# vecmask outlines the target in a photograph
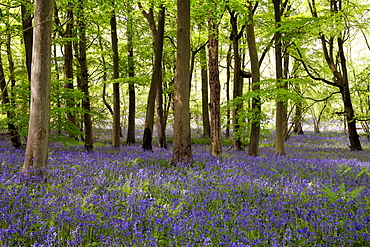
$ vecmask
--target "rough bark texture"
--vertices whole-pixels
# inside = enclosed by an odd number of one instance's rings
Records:
[[[283,133],[284,135],[284,101],[278,99],[276,106],[276,127],[275,150],[275,155],[285,155],[284,138]],[[276,71],[277,87],[282,87],[281,80],[283,76],[282,65],[282,61],[281,38],[281,34],[278,30],[275,34],[275,51]],[[278,28],[280,26],[281,18],[281,0],[273,0],[274,5],[275,21]]]
[[[120,100],[119,83],[114,81],[113,86],[113,126],[112,141],[112,145],[115,149],[116,148],[120,146],[120,132],[121,134],[120,127]],[[118,44],[117,31],[116,16],[114,10],[110,20],[111,32],[111,41],[113,56],[113,80],[119,78],[119,63]]]
[[[209,18],[208,21],[209,44],[208,42],[209,58],[208,64],[209,70],[210,98],[209,109],[210,107],[210,115],[211,137],[211,156],[219,156],[222,152],[221,124],[220,117],[220,89],[221,89],[219,77],[218,50],[218,27],[217,20],[213,18]]]
[[[209,112],[208,97],[209,99],[208,86],[208,75],[207,68],[208,70],[207,64],[206,49],[204,48],[200,50],[200,55],[201,71],[202,91],[202,114],[203,132],[203,136],[206,137],[210,137],[210,127]]]
[[[88,73],[86,51],[86,25],[83,14],[84,8],[83,10],[84,3],[83,5],[83,0],[79,0],[78,18],[79,38],[79,53],[80,75],[80,90],[84,93],[84,97],[82,100],[82,107],[85,111],[83,115],[84,126],[85,136],[84,140],[85,144],[85,150],[89,152],[93,151],[93,143],[92,122],[90,112],[90,105],[89,88]]]
[[[248,1],[248,6],[249,16],[246,27],[247,35],[247,40],[250,59],[251,64],[252,86],[252,91],[259,91],[260,89],[259,83],[260,79],[260,74],[258,53],[256,45],[253,16],[252,3]],[[261,103],[260,98],[257,96],[252,99],[252,111],[253,115],[250,120],[251,124],[250,141],[248,149],[248,155],[253,156],[259,156],[260,131],[261,131],[260,125],[261,107]]]
[[[32,175],[44,176],[47,164],[48,154],[48,144],[50,124],[50,96],[51,74],[51,40],[52,26],[53,4],[53,0],[35,0],[35,23],[34,32],[31,83],[31,97],[29,126],[25,159],[23,166],[23,172]]]
[[[189,106],[190,86],[190,0],[183,0],[181,1],[177,1],[177,47],[176,70],[176,77],[174,87],[174,144],[172,165],[175,165],[181,163],[192,163],[191,137],[190,126],[190,110]]]
[[[148,129],[151,131],[144,131],[143,142],[142,148],[146,151],[152,150],[152,136],[147,136],[148,134],[152,135],[153,133],[154,118],[156,97],[157,95],[158,84],[162,82],[162,75],[161,71],[162,67],[163,43],[164,29],[165,9],[162,5],[158,17],[158,31],[155,25],[153,14],[153,9],[150,9],[149,13],[143,12],[144,15],[147,19],[151,28],[152,32],[154,47],[155,56],[152,76],[150,88],[148,97],[146,115],[145,125],[144,129]]]

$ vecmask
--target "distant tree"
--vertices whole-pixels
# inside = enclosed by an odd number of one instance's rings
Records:
[[[191,163],[192,161],[191,139],[190,124],[190,109],[189,105],[190,87],[190,0],[177,1],[177,48],[176,71],[176,75],[174,87],[174,144],[172,165],[175,165],[179,163]]]
[[[82,107],[84,111],[83,116],[85,136],[84,138],[85,146],[85,151],[93,151],[93,140],[92,125],[90,105],[89,86],[89,79],[87,63],[87,56],[86,51],[87,47],[86,30],[86,23],[84,15],[84,0],[79,0],[77,4],[78,5],[77,12],[77,27],[79,36],[78,47],[78,57],[80,69],[79,82],[79,86],[80,90],[85,94],[82,100]]]
[[[120,118],[120,99],[119,84],[116,80],[113,84],[113,124],[112,145],[115,149],[120,146],[120,135],[121,131]],[[119,77],[119,56],[118,47],[117,28],[117,24],[115,11],[114,6],[114,1],[112,1],[113,10],[111,16],[110,20],[111,34],[111,44],[113,55],[113,80],[118,79]]]
[[[203,47],[200,51],[201,74],[202,88],[202,111],[203,131],[203,136],[206,137],[210,137],[210,129],[209,110],[209,106],[208,101],[209,103],[209,99],[208,86],[209,88],[208,81],[208,74],[207,69],[208,71],[207,60],[207,56],[205,47]]]
[[[22,1],[21,8],[22,21],[23,37],[25,49],[26,60],[26,64],[28,75],[29,82],[31,79],[31,64],[32,58],[33,36],[33,22],[32,24],[33,18],[32,9],[33,5],[32,1]]]
[[[128,74],[129,78],[135,78],[134,53],[134,46],[133,37],[134,33],[133,24],[133,8],[131,4],[127,4],[127,27],[126,31],[127,39],[127,52],[128,56],[127,58]],[[135,121],[136,105],[135,86],[134,81],[130,80],[128,88],[129,98],[129,106],[128,121],[127,140],[127,144],[131,144],[135,143]]]
[[[30,114],[29,126],[25,159],[22,170],[26,174],[41,176],[45,175],[45,169],[47,165],[48,153],[48,148],[50,121],[50,98],[51,76],[51,40],[52,28],[53,6],[53,0],[35,0],[35,20],[33,46],[31,84],[31,91]]]

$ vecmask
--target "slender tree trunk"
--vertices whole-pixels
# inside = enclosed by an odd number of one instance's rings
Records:
[[[227,75],[226,82],[226,98],[227,102],[230,102],[230,78],[231,78],[230,74],[232,58],[231,57],[231,52],[232,46],[230,45],[228,50],[227,57],[227,66],[226,71]],[[229,103],[228,103],[226,115],[227,120],[226,129],[226,136],[230,138],[230,134],[231,114]]]
[[[131,144],[135,143],[135,124],[136,106],[135,85],[133,81],[130,81],[128,88],[129,98],[129,108],[128,121],[127,140],[127,144]],[[128,6],[128,10],[127,33],[127,40],[128,62],[127,60],[128,66],[128,72],[129,78],[133,78],[135,77],[135,73],[133,49],[133,27],[132,10],[132,6]]]
[[[18,133],[17,127],[12,123],[12,119],[14,118],[13,113],[9,110],[7,110],[6,113],[8,120],[8,129],[10,136],[11,142],[13,147],[17,148],[17,149],[21,147],[21,142],[20,137]],[[5,106],[9,105],[10,101],[8,93],[8,90],[6,82],[5,75],[2,62],[1,51],[0,53],[0,85],[2,102]],[[0,44],[0,51],[1,49],[1,42]]]
[[[66,39],[64,47],[64,75],[65,79],[64,88],[71,92],[74,92],[73,78],[74,80],[73,61],[73,48],[71,39],[74,37],[73,32],[73,23],[74,19],[73,14],[73,3],[69,1],[68,5],[67,16],[67,22],[65,32],[65,37]],[[68,110],[67,115],[67,119],[70,124],[77,127],[77,124],[75,111],[71,110]],[[70,96],[67,100],[67,105],[68,109],[73,109],[76,103],[74,97]],[[77,136],[71,133],[71,136],[77,139]]]
[[[180,1],[177,1],[177,48],[176,71],[176,76],[174,88],[174,147],[172,164],[175,165],[181,163],[192,163],[191,137],[190,126],[190,109],[189,105],[190,91],[190,19],[190,0],[184,0]]]
[[[260,84],[259,86],[260,78],[260,74],[258,53],[256,44],[254,26],[253,13],[252,9],[253,9],[252,3],[248,1],[248,5],[249,17],[246,26],[247,36],[247,40],[251,65],[252,83],[252,91],[257,92],[260,90]],[[250,141],[248,151],[248,155],[253,156],[258,156],[259,154],[260,133],[261,129],[260,125],[261,109],[261,101],[259,96],[257,96],[252,99],[252,107],[251,111],[253,112],[253,116],[250,120],[251,124]]]
[[[120,146],[120,132],[121,134],[120,127],[120,100],[119,83],[114,81],[113,86],[113,124],[112,145],[115,149],[116,148]],[[113,12],[110,20],[111,32],[111,40],[113,56],[113,80],[118,79],[119,77],[119,60],[118,47],[117,28],[115,11],[113,9]],[[114,8],[114,2],[112,2],[113,6]]]
[[[78,13],[78,19],[77,24],[78,22],[79,36],[79,53],[80,75],[80,90],[84,93],[84,97],[82,100],[82,107],[84,110],[83,118],[84,124],[85,136],[84,140],[85,144],[85,150],[89,152],[93,151],[93,143],[92,124],[90,106],[89,88],[88,73],[86,51],[86,24],[84,18],[83,8],[84,4],[83,0],[79,0]]]
[[[158,83],[158,87],[157,91],[156,102],[157,109],[156,110],[156,122],[157,128],[158,134],[157,132],[158,138],[158,147],[161,148],[167,148],[167,142],[165,132],[165,120],[163,106],[163,87],[162,82]],[[162,75],[162,70],[161,73]]]
[[[238,32],[237,17],[234,12],[230,12],[231,17],[230,18],[231,25],[232,27],[232,31],[231,38],[233,42],[234,64],[234,80],[233,95],[233,99],[236,99],[242,96],[243,90],[243,80],[241,76],[241,58],[239,52],[239,40],[241,35]],[[239,115],[243,107],[243,103],[237,103],[233,111],[234,138],[234,150],[242,150],[241,133],[239,130],[240,128],[240,117]]]
[[[158,86],[159,83],[162,83],[162,75],[161,71],[162,67],[163,43],[164,29],[165,11],[165,7],[161,6],[159,13],[158,20],[158,30],[156,29],[153,17],[153,12],[152,8],[149,13],[143,12],[144,16],[147,18],[149,23],[151,27],[154,44],[155,58],[152,76],[150,88],[148,97],[146,114],[144,134],[143,139],[143,143],[142,147],[144,151],[152,151],[152,139],[154,120],[155,104]]]
[[[31,79],[31,65],[32,57],[33,37],[33,23],[32,25],[33,15],[26,9],[28,9],[26,5],[22,4],[21,6],[22,22],[23,36],[25,48],[26,58],[26,64],[28,75],[29,82]],[[27,2],[26,3],[24,3],[28,5],[33,3]]]
[[[51,76],[51,40],[52,26],[53,4],[53,0],[35,0],[35,23],[34,32],[31,83],[31,94],[30,117],[27,144],[25,158],[22,171],[30,175],[43,176],[45,175],[48,156],[48,147],[50,124],[50,98]]]
[[[276,133],[275,146],[275,155],[285,155],[284,138],[284,120],[285,122],[284,115],[284,101],[278,98],[276,105]],[[275,31],[275,49],[276,71],[277,87],[280,88],[282,87],[281,82],[282,76],[283,78],[282,63],[281,38],[281,34],[280,31]],[[273,0],[275,17],[276,26],[279,28],[281,20],[281,0]]]
[[[221,124],[220,113],[220,89],[221,89],[219,77],[219,67],[218,60],[219,62],[218,45],[218,28],[217,19],[210,17],[208,20],[208,32],[209,44],[208,42],[209,58],[208,64],[209,70],[210,98],[209,109],[210,107],[210,115],[211,137],[211,156],[219,156],[222,152]]]
[[[200,50],[201,75],[202,87],[202,111],[203,131],[203,136],[206,137],[210,137],[210,127],[209,112],[208,97],[209,99],[208,88],[208,75],[207,68],[208,70],[207,63],[206,51],[205,47]]]

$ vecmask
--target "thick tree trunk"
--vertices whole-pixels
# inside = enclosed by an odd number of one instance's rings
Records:
[[[93,141],[92,124],[90,106],[89,88],[88,73],[86,51],[86,25],[83,14],[84,9],[83,8],[84,4],[83,0],[79,0],[78,18],[79,40],[79,53],[80,75],[80,90],[84,93],[84,97],[82,100],[82,107],[84,110],[83,119],[84,123],[85,139],[84,137],[85,146],[85,150],[89,152],[93,151]]]
[[[210,115],[211,137],[211,156],[219,156],[222,152],[221,124],[220,113],[220,89],[221,89],[219,77],[219,67],[218,60],[219,62],[218,45],[218,25],[216,19],[212,18],[208,18],[208,32],[209,44],[208,42],[209,58],[208,64],[209,70],[210,98],[209,109],[210,107]]]
[[[17,148],[17,149],[21,147],[21,142],[19,134],[16,126],[12,123],[13,115],[14,115],[11,111],[7,110],[6,113],[8,120],[8,130],[10,135],[10,139],[13,147]],[[5,75],[2,62],[1,51],[0,53],[0,84],[2,103],[5,105],[9,105],[10,101],[8,93],[8,89],[6,83]],[[0,44],[0,51],[1,49],[1,42]]]
[[[154,45],[155,56],[152,76],[150,88],[148,97],[146,114],[144,134],[143,139],[143,143],[142,147],[144,151],[152,151],[152,139],[154,120],[155,104],[158,86],[159,83],[162,83],[162,75],[161,71],[162,67],[163,43],[164,31],[165,7],[161,6],[159,13],[158,20],[158,31],[155,27],[155,24],[153,18],[152,8],[149,13],[143,12],[144,16],[147,18],[149,23],[151,27]]]
[[[132,144],[136,142],[135,133],[136,102],[135,89],[135,85],[133,81],[130,81],[128,88],[129,98],[129,108],[128,121],[127,140],[127,144]],[[135,73],[133,49],[133,32],[132,7],[128,6],[128,10],[127,33],[127,46],[128,56],[127,60],[128,66],[128,72],[129,78],[133,78],[135,77]]]
[[[192,163],[191,137],[190,126],[190,109],[189,105],[190,91],[190,19],[190,0],[183,0],[181,1],[177,1],[177,47],[176,70],[176,76],[174,88],[174,144],[172,165],[175,165],[181,163]]]
[[[112,145],[115,149],[116,148],[120,146],[120,132],[121,134],[120,125],[120,100],[119,83],[114,81],[113,86],[113,126],[112,141]],[[119,60],[118,47],[117,28],[115,11],[114,10],[110,20],[111,32],[111,40],[113,56],[113,77],[112,79],[114,80],[119,78]]]
[[[252,83],[252,91],[258,92],[260,89],[259,81],[260,83],[260,74],[258,53],[256,45],[253,16],[252,3],[248,2],[249,17],[246,26],[247,36],[247,40],[251,65]],[[253,112],[253,116],[250,120],[251,124],[250,141],[248,149],[248,155],[253,156],[258,156],[259,154],[260,133],[261,129],[260,125],[261,109],[261,103],[260,98],[261,97],[257,96],[252,99],[252,107],[251,111]]]
[[[32,25],[33,15],[27,9],[29,8],[23,4],[21,6],[22,22],[23,36],[25,48],[26,60],[26,65],[27,69],[29,82],[31,79],[31,65],[32,57],[33,37],[33,23]],[[28,2],[24,4],[33,4],[29,2]]]
[[[207,64],[206,49],[202,48],[200,51],[201,74],[202,88],[202,112],[203,132],[203,137],[210,137],[210,127],[209,112],[208,97],[209,99],[208,88],[208,75],[207,68],[208,70]]]
[[[23,166],[23,172],[31,175],[44,176],[46,171],[48,155],[48,147],[50,123],[50,102],[51,68],[51,40],[52,26],[53,4],[53,0],[35,0],[35,23],[34,32],[31,83],[31,94],[30,115],[28,135],[25,159]]]
[[[276,127],[275,150],[275,155],[285,155],[284,138],[284,120],[285,122],[284,113],[284,101],[278,99],[276,106]],[[275,34],[275,50],[276,70],[277,88],[282,87],[281,82],[282,76],[283,78],[282,63],[281,38],[281,34],[278,30]],[[281,18],[281,0],[273,0],[274,5],[275,21],[278,28],[280,26]]]

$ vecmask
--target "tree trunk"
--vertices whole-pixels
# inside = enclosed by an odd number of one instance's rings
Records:
[[[79,31],[79,53],[80,75],[80,90],[84,93],[84,97],[82,100],[82,107],[84,111],[83,117],[84,125],[85,136],[84,140],[85,144],[85,150],[89,152],[93,151],[93,143],[92,124],[90,106],[89,88],[88,73],[86,53],[86,24],[84,18],[83,8],[84,4],[83,0],[79,0],[78,13],[78,19],[77,23]]]
[[[158,31],[155,27],[153,16],[153,10],[151,9],[149,13],[143,12],[144,16],[147,18],[149,23],[151,27],[153,39],[154,46],[155,58],[150,88],[148,97],[146,114],[144,134],[143,139],[143,143],[142,147],[144,151],[152,151],[152,136],[153,132],[154,118],[155,104],[158,86],[159,83],[162,83],[162,75],[161,71],[162,67],[163,43],[164,29],[165,11],[165,7],[161,6],[158,17]]]
[[[66,39],[64,47],[64,75],[65,79],[64,88],[73,93],[74,88],[73,81],[74,77],[73,64],[73,50],[72,43],[71,39],[74,37],[73,32],[73,3],[69,2],[68,5],[67,18],[67,22],[65,32],[65,37]],[[76,115],[74,111],[68,109],[67,115],[67,119],[70,124],[77,127]],[[72,110],[75,106],[75,98],[71,95],[67,100],[67,108]],[[76,137],[72,132],[71,136],[77,139],[77,135]]]
[[[31,83],[31,94],[30,115],[28,135],[25,159],[22,171],[28,175],[45,176],[48,156],[48,144],[50,125],[50,98],[51,76],[51,36],[52,30],[53,0],[35,0],[35,23],[34,32]]]
[[[221,124],[220,117],[220,89],[221,89],[219,77],[218,50],[218,24],[215,18],[210,17],[208,20],[208,32],[209,44],[208,42],[209,58],[208,64],[209,70],[210,98],[209,109],[210,107],[210,115],[211,137],[211,156],[219,156],[222,152]]]
[[[25,48],[26,60],[26,64],[28,75],[29,82],[31,79],[31,65],[32,57],[33,37],[33,26],[32,22],[33,18],[32,13],[30,13],[27,9],[29,8],[23,4],[21,6],[22,21],[23,37]],[[31,4],[33,3],[27,2],[24,4]]]
[[[203,137],[210,137],[210,129],[209,112],[208,97],[209,99],[208,88],[208,83],[207,62],[206,51],[205,47],[200,50],[201,75],[202,87],[202,111],[203,131]]]
[[[112,145],[115,149],[120,146],[120,135],[121,131],[120,130],[120,100],[119,83],[114,81],[113,86],[113,126],[112,141]],[[110,21],[111,31],[111,40],[113,56],[113,80],[118,79],[119,77],[119,60],[118,47],[117,28],[115,11],[113,11]],[[112,2],[113,6],[114,9],[114,1]]]
[[[254,29],[253,10],[252,3],[248,1],[248,5],[249,17],[246,26],[247,36],[247,40],[251,65],[252,83],[252,91],[258,92],[260,89],[259,81],[260,83],[260,74],[258,53],[256,45],[255,34]],[[257,96],[252,99],[252,108],[251,110],[253,114],[252,118],[250,120],[251,124],[250,141],[248,151],[248,155],[253,156],[258,156],[259,154],[260,133],[261,129],[260,125],[261,109],[261,101],[259,96]]]
[[[232,58],[231,53],[232,46],[230,44],[227,54],[227,59],[226,78],[226,101],[229,102],[230,102],[230,74]],[[227,107],[226,116],[227,120],[226,127],[226,136],[229,137],[230,137],[230,132],[231,118],[230,103],[228,103]]]
[[[19,134],[16,126],[12,123],[12,119],[14,118],[14,113],[7,109],[6,113],[8,120],[8,129],[10,136],[11,142],[13,147],[17,148],[17,149],[21,147],[21,142]],[[0,85],[2,102],[5,106],[9,105],[10,101],[8,93],[8,88],[7,88],[5,76],[2,62],[1,51],[0,53]],[[1,42],[0,44],[0,51],[1,49]]]
[[[167,148],[167,144],[165,132],[165,120],[163,106],[163,87],[162,82],[157,84],[159,85],[158,86],[156,98],[156,107],[157,105],[156,114],[156,123],[157,127],[158,143],[158,147],[161,148]],[[162,70],[161,73],[162,75]]]
[[[130,81],[128,88],[129,98],[129,106],[128,121],[127,140],[127,144],[131,144],[135,143],[135,118],[136,112],[135,114],[136,108],[135,89],[135,85],[133,81]],[[127,60],[128,66],[128,72],[129,78],[134,78],[135,76],[135,72],[133,50],[133,27],[132,10],[132,6],[128,6],[128,17],[129,15],[127,22],[127,40],[128,62]]]
[[[176,71],[176,76],[174,88],[174,144],[172,165],[175,165],[181,163],[192,163],[191,137],[190,126],[190,109],[189,105],[190,89],[190,10],[190,0],[184,0],[180,1],[177,1],[177,48]]]
[[[230,20],[232,28],[231,40],[233,41],[234,65],[234,80],[233,95],[233,99],[236,99],[242,96],[243,90],[243,81],[241,75],[241,60],[239,52],[239,40],[241,35],[238,33],[237,18],[234,12],[230,12]],[[239,130],[240,128],[240,117],[239,115],[243,107],[243,103],[237,103],[233,111],[234,138],[234,150],[242,150],[241,133]]]
[[[275,155],[285,155],[284,138],[284,101],[278,98],[276,105],[276,128],[275,151]],[[275,31],[275,49],[276,71],[277,87],[282,89],[281,80],[283,76],[282,65],[281,37],[280,31]],[[281,9],[280,11],[281,0],[273,0],[274,6],[274,10],[276,26],[279,28],[281,20]]]

